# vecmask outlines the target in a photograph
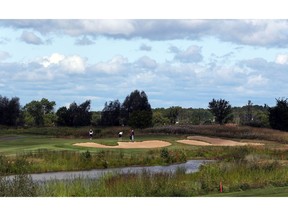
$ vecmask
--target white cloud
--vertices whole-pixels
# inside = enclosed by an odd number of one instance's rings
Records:
[[[69,56],[65,58],[61,61],[60,62],[60,67],[69,73],[84,73],[85,71],[85,61],[80,57],[75,55],[73,56]]]
[[[18,29],[25,29],[23,36],[26,42],[34,44],[42,44],[41,39],[33,33],[27,30],[40,32],[43,36],[51,33],[56,35],[63,34],[75,37],[82,37],[89,36],[94,37],[103,36],[107,37],[128,39],[135,38],[143,38],[151,40],[193,39],[198,41],[204,37],[215,37],[223,41],[228,41],[234,43],[256,46],[275,47],[287,47],[288,41],[287,28],[288,30],[288,24],[287,20],[265,20],[261,19],[257,20],[232,19],[226,20],[199,20],[193,19],[183,20],[179,19],[149,20],[138,19],[138,20],[113,19],[63,20],[49,19],[51,20],[0,20],[0,26],[7,27],[12,27]],[[82,39],[77,42],[86,44],[91,42],[86,41]]]
[[[42,38],[40,38],[33,33],[34,32],[23,31],[22,35],[21,36],[21,40],[29,44],[39,45],[44,43],[43,42],[41,39]]]
[[[71,56],[65,56],[58,53],[54,53],[49,57],[45,57],[40,60],[40,64],[42,64],[45,68],[52,67],[53,67],[54,70],[58,68],[60,70],[70,73],[84,73],[86,68],[86,64],[84,59],[79,56],[75,55]]]
[[[260,74],[258,75],[249,76],[248,79],[247,84],[252,87],[255,86],[261,86],[265,85],[268,81],[268,79],[264,77]]]
[[[92,70],[96,72],[101,72],[109,74],[114,74],[125,70],[126,67],[127,69],[128,59],[122,56],[118,55],[119,56],[115,56],[110,60],[106,62],[100,62],[92,66]]]
[[[49,57],[43,57],[42,61],[41,59],[41,64],[45,67],[47,67],[53,64],[59,64],[59,62],[63,60],[65,57],[65,56],[58,53],[54,53]]]
[[[275,62],[275,63],[283,65],[281,64],[288,64],[288,55],[286,54],[281,54],[277,55]]]

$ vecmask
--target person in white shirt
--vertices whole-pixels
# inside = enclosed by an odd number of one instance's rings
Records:
[[[93,136],[93,130],[91,128],[89,131],[90,140],[92,140]]]

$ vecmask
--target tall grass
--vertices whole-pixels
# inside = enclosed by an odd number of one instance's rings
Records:
[[[163,150],[159,149],[155,150],[149,150],[145,152],[130,152],[107,150],[103,150],[91,153],[87,150],[83,152],[67,151],[56,151],[44,149],[40,149],[32,152],[25,152],[17,154],[15,157],[11,157],[0,155],[0,175],[34,173],[55,171],[80,170],[86,170],[98,168],[124,167],[127,166],[140,166],[163,165],[174,163],[186,162],[187,158],[184,150],[180,149],[164,149],[167,155],[163,156]]]
[[[286,132],[265,128],[259,128],[244,126],[236,126],[214,125],[182,125],[176,126],[166,126],[149,128],[144,130],[146,133],[165,134],[177,134],[194,135],[192,134],[198,135],[215,136],[220,137],[240,139],[251,139],[266,140],[279,142],[284,144],[288,144],[288,133]]]
[[[73,196],[80,197],[166,197],[173,197],[177,196],[182,197],[200,196],[219,193],[219,183],[222,182],[223,186],[223,193],[242,191],[259,188],[267,188],[288,186],[288,168],[282,165],[277,161],[272,161],[260,162],[259,157],[255,160],[245,156],[248,159],[223,163],[224,162],[211,163],[203,165],[197,173],[185,174],[185,170],[180,169],[174,173],[152,173],[148,171],[144,171],[141,173],[111,174],[107,174],[98,180],[80,177],[75,179],[62,181],[56,180],[48,181],[40,184],[33,182],[29,176],[21,175],[11,180],[4,178],[0,178],[0,196],[30,196],[53,197],[69,197]]]

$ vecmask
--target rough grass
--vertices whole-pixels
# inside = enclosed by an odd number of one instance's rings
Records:
[[[239,139],[243,139],[262,140],[274,141],[285,144],[288,144],[288,132],[286,132],[265,128],[258,128],[245,126],[241,126],[209,125],[182,125],[178,126],[169,126],[157,127],[145,129],[145,132],[149,133],[164,134],[181,134],[198,135],[202,135],[227,138]]]

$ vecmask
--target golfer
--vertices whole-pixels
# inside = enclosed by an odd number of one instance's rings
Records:
[[[93,130],[91,128],[89,131],[90,140],[92,140],[93,134]]]
[[[123,141],[122,140],[123,132],[122,131],[118,133],[118,136],[119,140]]]
[[[133,143],[134,141],[134,130],[132,128],[130,135],[130,139]]]

